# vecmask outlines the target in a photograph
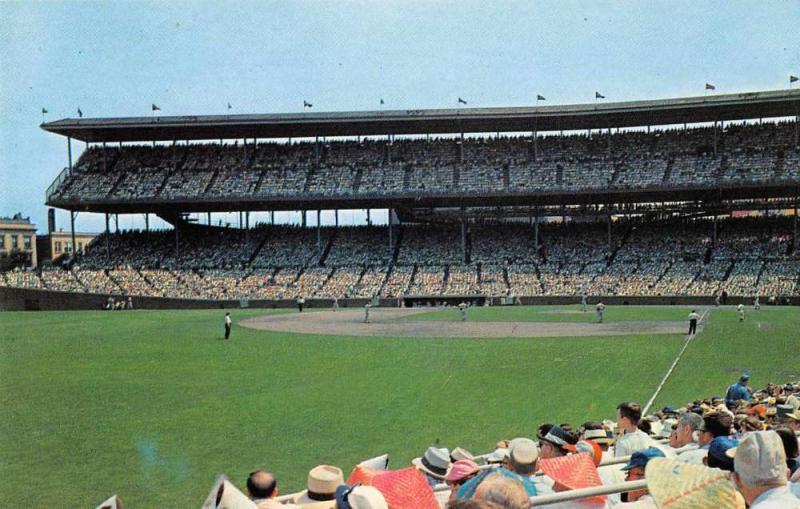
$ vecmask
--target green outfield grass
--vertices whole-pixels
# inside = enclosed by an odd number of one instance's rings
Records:
[[[0,492],[0,507],[92,507],[115,492],[132,508],[200,506],[216,474],[225,472],[240,488],[251,470],[264,467],[278,473],[283,493],[303,487],[309,467],[325,462],[341,466],[346,474],[361,459],[388,452],[394,467],[404,466],[432,443],[487,452],[499,438],[533,434],[541,422],[581,422],[588,419],[611,418],[620,400],[647,400],[685,341],[680,335],[497,340],[336,337],[271,333],[234,326],[232,341],[222,341],[222,311],[0,313],[0,474],[6,488]],[[707,327],[692,344],[658,402],[678,404],[695,397],[723,392],[743,368],[751,370],[753,385],[790,378],[790,372],[800,370],[798,351],[799,309],[766,308],[740,325],[731,310],[714,311]],[[669,308],[619,308],[635,310],[640,319],[665,319]],[[532,308],[497,308],[493,320],[514,320]],[[236,310],[233,321],[269,313],[264,310]],[[685,317],[685,308],[674,308],[678,320]]]
[[[581,305],[566,305],[564,306],[520,306],[498,307],[474,307],[468,309],[468,320],[473,321],[559,322],[580,322],[589,323],[598,321],[594,305],[587,305],[587,312],[582,312]],[[604,322],[641,321],[685,321],[689,313],[693,308],[686,306],[607,306],[604,315]],[[460,311],[457,307],[445,308],[402,317],[397,319],[404,321],[449,321],[460,320]]]

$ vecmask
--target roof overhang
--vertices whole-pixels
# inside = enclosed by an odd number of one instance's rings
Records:
[[[146,142],[153,141],[307,137],[465,133],[551,131],[651,126],[800,116],[800,89],[779,90],[642,101],[530,107],[478,108],[344,112],[145,117],[64,119],[42,124],[41,128],[49,132],[87,142]]]

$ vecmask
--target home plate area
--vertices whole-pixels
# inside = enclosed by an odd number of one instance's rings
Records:
[[[397,337],[514,338],[639,335],[644,334],[686,334],[686,323],[679,321],[635,321],[596,323],[497,321],[415,321],[408,319],[400,321],[396,319],[430,311],[425,309],[371,308],[370,313],[370,323],[365,323],[365,311],[361,309],[344,309],[337,311],[320,311],[263,316],[242,320],[239,325],[254,329],[271,331],[323,335]]]

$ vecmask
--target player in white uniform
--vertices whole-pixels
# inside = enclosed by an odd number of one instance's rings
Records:
[[[745,318],[745,310],[744,305],[740,303],[737,307],[738,316],[739,322],[743,322]]]
[[[364,308],[365,310],[365,316],[364,323],[370,323],[370,314],[371,304],[369,303],[367,303]]]
[[[461,320],[462,322],[467,320],[467,305],[465,302],[461,302],[458,306],[461,314]]]

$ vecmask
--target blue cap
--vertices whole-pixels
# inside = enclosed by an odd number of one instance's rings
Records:
[[[677,413],[676,409],[672,406],[666,406],[662,409],[662,413],[667,414],[677,414]]]
[[[629,461],[622,469],[623,471],[627,471],[637,467],[645,467],[649,460],[656,457],[665,457],[664,452],[657,448],[654,447],[650,447],[646,449],[634,452]]]
[[[739,445],[739,441],[734,438],[724,437],[715,437],[708,446],[708,453],[709,459],[713,458],[719,465],[713,465],[717,468],[733,471],[733,458],[728,457],[725,453],[729,450]]]
[[[750,379],[750,375],[747,373],[743,373],[740,377],[740,381],[747,381]]]

